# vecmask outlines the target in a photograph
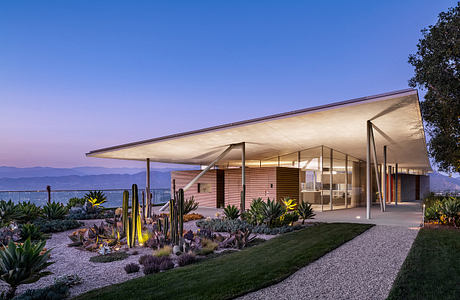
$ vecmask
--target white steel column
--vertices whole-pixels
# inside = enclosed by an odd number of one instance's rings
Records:
[[[386,144],[383,148],[383,164],[382,168],[383,178],[382,184],[383,194],[383,205],[384,211],[386,210],[387,194],[387,177],[386,173],[387,167],[387,147]]]
[[[345,158],[345,208],[348,208],[348,156],[346,153]]]
[[[146,161],[146,197],[147,209],[143,213],[144,218],[147,217],[151,217],[151,207],[150,188],[150,181],[151,183],[150,176],[150,158],[147,158]]]
[[[241,198],[240,211],[243,212],[245,211],[246,185],[245,163],[246,159],[245,158],[245,144],[244,141],[241,145],[242,149],[242,187]]]
[[[333,176],[332,172],[333,168],[333,150],[334,149],[330,148],[330,166],[329,170],[330,176],[330,210],[333,210]]]
[[[395,178],[394,182],[395,198],[395,206],[397,206],[398,202],[398,165],[396,162],[395,167],[395,172],[394,170]]]
[[[368,120],[366,125],[367,131],[366,156],[366,218],[369,219],[371,218],[371,168],[371,164],[370,160],[371,160],[370,138],[370,128],[371,124]]]
[[[377,153],[376,151],[375,140],[373,132],[372,124],[370,121],[370,135],[372,146],[372,150],[374,165],[375,174],[379,197],[380,207],[382,212],[384,211],[383,204],[381,185],[380,172],[379,174],[378,167]]]

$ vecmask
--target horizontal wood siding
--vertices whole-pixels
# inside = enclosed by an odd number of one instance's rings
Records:
[[[264,199],[268,197],[273,198],[276,196],[276,168],[246,168],[246,209],[250,206],[252,199],[260,197]],[[225,205],[234,205],[240,208],[241,182],[241,169],[227,169],[225,172]]]
[[[217,196],[218,192],[217,185],[217,170],[211,170],[206,173],[189,189],[185,193],[185,197],[186,199],[194,195],[195,200],[199,203],[199,206],[204,207],[216,208],[217,202]],[[172,189],[172,183],[175,178],[176,181],[176,190],[184,187],[195,177],[202,171],[199,170],[189,170],[185,171],[171,171],[171,191]],[[207,183],[211,184],[211,193],[198,193],[198,183]]]
[[[279,167],[276,170],[276,179],[277,183],[276,198],[279,202],[285,197],[289,197],[299,199],[299,169],[295,168]]]

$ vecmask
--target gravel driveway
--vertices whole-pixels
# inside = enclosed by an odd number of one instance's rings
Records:
[[[406,257],[419,230],[403,227],[377,225],[360,235],[293,274],[282,282],[246,295],[239,298],[248,300],[261,299],[355,299],[386,299],[399,270]]]

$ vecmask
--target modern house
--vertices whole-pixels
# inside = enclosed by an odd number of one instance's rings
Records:
[[[176,189],[184,188],[186,197],[193,196],[204,207],[221,207],[234,204],[243,208],[248,207],[252,199],[259,197],[280,200],[286,196],[311,202],[318,210],[333,210],[363,206],[367,206],[367,217],[370,218],[370,206],[376,202],[384,211],[385,203],[421,199],[429,190],[428,172],[432,171],[427,153],[424,130],[417,90],[408,89],[388,93],[345,101],[182,133],[91,151],[86,156],[94,157],[146,161],[148,170],[151,161],[202,166],[201,170],[175,171],[171,173],[172,184]],[[147,177],[147,187],[150,181]]]

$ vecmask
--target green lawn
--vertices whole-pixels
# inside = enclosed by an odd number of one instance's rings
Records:
[[[135,279],[89,292],[76,298],[79,299],[217,299],[229,299],[273,284],[282,280],[296,271],[365,231],[374,225],[358,224],[336,223],[332,224],[323,224],[285,234],[271,240],[236,253],[229,254],[199,263],[180,268]]]
[[[433,229],[423,228],[419,233],[396,279],[388,299],[460,299],[460,231],[449,229]]]

